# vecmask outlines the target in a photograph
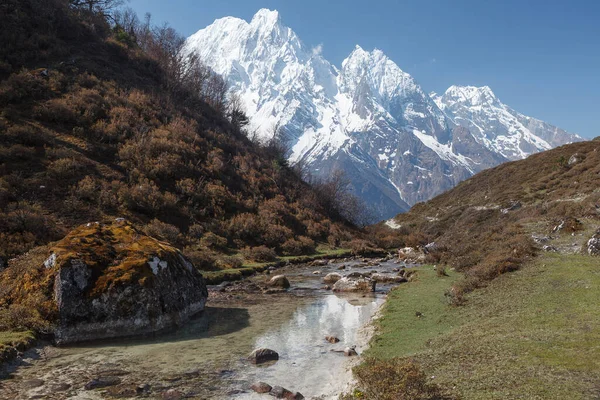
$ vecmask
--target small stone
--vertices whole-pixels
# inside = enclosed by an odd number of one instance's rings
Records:
[[[66,383],[59,383],[51,386],[51,391],[54,392],[63,392],[68,391],[71,387],[71,385]]]
[[[313,273],[311,274],[316,275],[320,275],[321,273],[321,271],[313,271]]]
[[[346,347],[344,350],[344,355],[347,356],[357,356],[358,354],[356,351],[354,346],[350,347]]]
[[[337,282],[338,280],[342,279],[342,275],[341,275],[338,273],[329,273],[323,278],[323,282],[329,284],[333,284]]]
[[[273,350],[264,348],[260,348],[253,351],[248,358],[252,363],[256,364],[260,364],[271,361],[277,361],[279,358],[279,354]]]
[[[84,387],[85,390],[91,390],[117,385],[121,383],[121,378],[114,376],[108,376],[106,377],[102,377],[96,378],[87,383]]]
[[[271,391],[272,387],[266,383],[264,382],[257,382],[257,383],[252,384],[250,388],[257,393],[268,393]]]
[[[30,380],[26,380],[21,383],[21,386],[26,389],[30,389],[42,386],[45,383],[44,380],[40,379],[28,379]]]
[[[174,389],[170,389],[165,392],[162,393],[161,398],[164,400],[179,400],[183,398],[185,396],[179,391]]]
[[[280,399],[295,400],[300,400],[304,399],[304,396],[298,392],[294,393],[280,386],[274,386],[269,393],[272,396]]]
[[[337,343],[341,340],[340,339],[334,336],[326,336],[325,338],[328,342],[334,344],[332,343]]]
[[[284,275],[275,275],[277,276],[272,277],[267,284],[268,286],[286,289],[290,287],[290,283],[286,276]]]
[[[136,390],[137,394],[146,394],[150,392],[151,388],[152,387],[148,384],[147,383],[136,386]]]
[[[345,270],[346,268],[346,266],[345,265],[341,265],[336,268],[339,270]]]

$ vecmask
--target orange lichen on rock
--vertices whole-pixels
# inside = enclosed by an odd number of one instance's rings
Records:
[[[168,260],[179,256],[178,250],[168,244],[143,234],[126,221],[117,221],[110,224],[92,223],[77,228],[56,244],[52,249],[56,257],[56,264],[59,268],[74,260],[79,260],[91,268],[93,272],[92,279],[95,283],[89,290],[89,295],[93,297],[99,296],[114,286],[128,284],[136,282],[144,286],[150,285],[155,276],[149,264],[153,257],[157,257],[162,260]]]

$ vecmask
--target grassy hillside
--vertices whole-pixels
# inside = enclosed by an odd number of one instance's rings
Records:
[[[596,344],[600,338],[600,324],[596,324],[599,300],[598,258],[587,254],[586,243],[600,227],[600,141],[595,140],[565,146],[482,172],[447,192],[395,218],[396,230],[382,224],[372,228],[373,235],[384,241],[422,248],[431,242],[425,257],[431,265],[418,268],[418,280],[391,292],[378,324],[378,330],[364,361],[355,371],[366,398],[404,398],[407,388],[416,388],[412,398],[427,399],[453,398],[472,399],[585,399],[597,397],[600,374],[600,354]],[[403,382],[388,387],[373,382]]]
[[[562,146],[556,149],[533,155],[524,160],[508,163],[482,172],[463,182],[453,189],[427,202],[415,205],[408,213],[399,215],[394,220],[401,228],[393,230],[383,224],[374,228],[373,233],[381,238],[392,237],[399,245],[422,246],[435,241],[436,246],[428,255],[428,262],[445,264],[465,273],[466,278],[455,285],[451,293],[456,303],[463,302],[463,294],[506,272],[517,270],[523,263],[535,256],[542,246],[535,242],[531,234],[541,237],[551,235],[554,228],[561,225],[561,232],[578,232],[588,220],[591,224],[600,219],[600,141],[595,140]],[[533,231],[525,229],[531,225],[536,226]]]
[[[469,295],[467,304],[462,307],[449,307],[443,294],[456,278],[455,273],[448,277],[438,277],[430,266],[420,268],[417,282],[402,286],[392,292],[378,324],[379,330],[366,356],[378,360],[394,358],[416,362],[426,371],[429,382],[439,385],[453,398],[472,399],[596,399],[600,377],[600,325],[597,318],[600,301],[600,278],[597,259],[582,255],[546,254],[514,273],[502,276],[487,287]],[[415,316],[415,310],[423,313],[420,318]]]

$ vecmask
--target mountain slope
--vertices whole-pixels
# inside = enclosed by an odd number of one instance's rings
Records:
[[[318,49],[307,48],[293,31],[281,23],[279,12],[261,9],[250,22],[230,17],[220,19],[189,37],[186,43],[186,53],[196,52],[205,63],[229,82],[234,92],[238,93],[250,118],[249,134],[265,138],[278,131],[288,140],[291,149],[289,157],[292,162],[304,162],[314,176],[326,176],[339,167],[350,175],[354,191],[371,205],[379,219],[389,217],[450,188],[474,173],[506,161],[513,149],[499,149],[503,143],[499,138],[494,147],[484,137],[490,133],[473,132],[462,124],[424,92],[411,76],[402,70],[379,50],[368,52],[357,46],[339,68],[325,60]],[[572,138],[553,133],[552,128],[538,123],[528,122],[536,133],[546,139],[533,138],[539,150],[547,142],[554,146]]]
[[[521,114],[501,102],[489,87],[451,86],[441,97],[433,94],[433,98],[438,106],[457,124],[469,129],[473,134],[477,141],[493,152],[500,154],[510,160],[522,159],[536,152],[548,150],[559,145],[582,140],[581,138],[544,122]]]
[[[600,224],[600,194],[598,190],[600,183],[600,141],[595,140],[565,145],[555,149],[531,155],[526,159],[507,163],[481,172],[466,180],[447,192],[427,202],[416,205],[408,213],[402,214],[374,229],[373,235],[381,237],[392,235],[399,245],[422,246],[434,242],[427,257],[430,262],[445,264],[465,273],[466,279],[456,284],[450,296],[460,302],[464,293],[483,285],[500,274],[518,269],[524,262],[532,257],[545,245],[565,247],[566,251],[581,251],[581,243],[573,247],[573,243],[586,241]],[[586,232],[582,239],[578,232]]]
[[[144,229],[150,235],[164,238],[180,248],[203,270],[239,266],[242,258],[226,256],[246,251],[247,258],[260,257],[254,248],[262,251],[262,257],[272,257],[274,253],[296,254],[314,251],[317,242],[339,243],[351,239],[352,233],[341,218],[328,215],[314,191],[306,184],[270,149],[253,144],[231,124],[223,113],[213,106],[209,96],[200,95],[186,88],[187,83],[164,67],[164,63],[175,58],[169,46],[177,47],[178,39],[174,32],[137,24],[131,27],[132,35],[109,25],[103,17],[75,7],[69,1],[11,0],[0,17],[0,39],[12,39],[11,46],[0,50],[4,62],[0,83],[0,269],[6,266],[6,261],[35,247],[59,239],[74,226],[89,222],[125,217]]]

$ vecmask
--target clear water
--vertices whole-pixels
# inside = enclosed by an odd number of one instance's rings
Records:
[[[128,398],[127,393],[135,393],[135,388],[147,384],[151,389],[150,398],[160,398],[168,389],[193,398],[204,399],[257,399],[266,397],[252,392],[249,387],[253,382],[261,381],[303,393],[304,397],[334,398],[347,387],[351,379],[349,358],[334,350],[342,350],[347,346],[356,345],[359,353],[365,348],[368,338],[361,331],[384,301],[388,286],[381,287],[381,292],[375,294],[340,296],[321,289],[321,279],[327,273],[337,270],[337,264],[323,267],[295,267],[280,271],[288,276],[294,289],[287,294],[269,296],[261,295],[210,303],[201,315],[177,331],[148,338],[123,340],[60,348],[50,346],[28,353],[28,357],[13,372],[10,379],[0,381],[0,398],[89,399],[111,398],[109,390],[120,390],[121,398]],[[248,354],[257,347],[267,347],[280,353],[280,360],[267,366],[254,366],[246,360]],[[82,387],[93,378],[100,376],[119,376],[122,383],[116,387],[87,391]],[[350,271],[385,270],[393,268],[395,264],[387,263],[377,267],[349,267]],[[328,335],[337,336],[341,341],[331,345],[324,338]],[[316,269],[323,271],[319,276],[311,273]],[[269,277],[256,277],[257,282]]]

